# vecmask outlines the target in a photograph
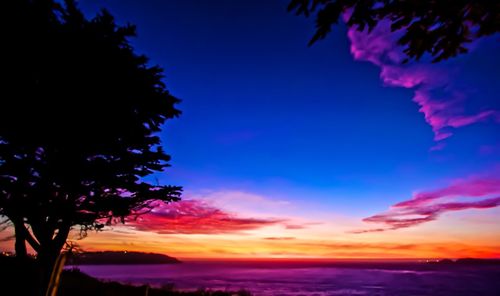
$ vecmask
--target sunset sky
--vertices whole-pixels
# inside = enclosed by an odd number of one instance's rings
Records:
[[[431,64],[426,61],[401,65],[401,50],[394,44],[395,37],[382,23],[371,35],[336,27],[328,38],[310,47],[306,45],[314,31],[314,20],[286,12],[287,1],[184,0],[180,1],[80,0],[80,6],[90,17],[104,6],[123,24],[129,22],[137,25],[138,35],[132,42],[136,49],[164,68],[168,90],[183,101],[177,106],[183,113],[181,117],[167,123],[162,133],[163,145],[172,158],[171,167],[148,181],[184,186],[183,202],[161,205],[151,214],[76,241],[84,250],[133,250],[163,253],[181,258],[389,258],[500,257],[500,44],[498,36],[471,44],[470,53],[439,64]],[[1,250],[11,250],[13,241],[0,241]]]

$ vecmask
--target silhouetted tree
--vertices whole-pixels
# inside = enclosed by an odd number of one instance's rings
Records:
[[[143,181],[143,177],[164,170],[170,157],[163,151],[157,134],[165,120],[178,116],[180,112],[173,105],[179,101],[167,91],[162,80],[162,69],[156,66],[148,66],[146,57],[135,53],[127,38],[136,34],[133,25],[117,26],[112,16],[104,10],[92,19],[87,19],[71,0],[63,5],[54,0],[11,0],[2,3],[1,91],[2,95],[0,110],[0,215],[7,216],[15,228],[16,252],[19,257],[26,256],[26,241],[37,253],[37,259],[48,273],[66,241],[70,230],[76,226],[83,231],[102,228],[104,224],[146,212],[159,200],[168,202],[178,200],[181,188],[172,186],[156,186]]]
[[[292,0],[289,5],[289,11],[295,11],[298,15],[302,14],[308,16],[316,12],[316,33],[310,41],[310,45],[326,37],[331,29],[332,25],[337,24],[342,15],[349,12],[350,16],[346,22],[347,26],[361,30],[372,30],[380,21],[385,20],[389,22],[392,30],[404,30],[403,34],[397,42],[404,47],[404,53],[411,59],[419,60],[425,53],[431,54],[434,63],[467,52],[465,45],[478,38],[500,32],[500,1],[482,0],[435,0],[431,1],[421,0]]]

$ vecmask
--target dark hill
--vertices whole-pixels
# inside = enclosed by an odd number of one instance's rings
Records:
[[[448,259],[443,259],[433,263],[443,265],[466,266],[487,265],[500,265],[500,259],[489,259],[469,258],[462,258],[454,260]]]
[[[122,265],[145,264],[168,264],[181,263],[178,259],[166,255],[154,253],[131,252],[125,251],[106,251],[104,252],[89,252],[73,255],[69,260],[68,264],[81,265]]]

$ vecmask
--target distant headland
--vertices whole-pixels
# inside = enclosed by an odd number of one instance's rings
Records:
[[[68,264],[73,265],[124,265],[155,264],[174,264],[181,263],[181,261],[173,257],[161,254],[153,253],[134,252],[124,251],[105,251],[101,252],[86,252],[73,255],[69,259]]]
[[[461,258],[456,260],[448,259],[443,259],[435,261],[430,262],[428,262],[433,264],[448,265],[500,265],[500,259],[489,259],[469,258]]]

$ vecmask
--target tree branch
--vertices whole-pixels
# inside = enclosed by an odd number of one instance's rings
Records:
[[[25,232],[25,236],[26,240],[34,250],[38,253],[40,250],[40,244],[29,231],[26,227],[26,226],[23,225],[22,228],[23,228]]]

